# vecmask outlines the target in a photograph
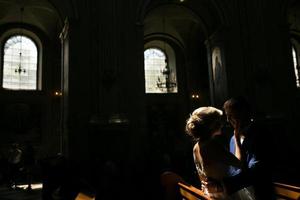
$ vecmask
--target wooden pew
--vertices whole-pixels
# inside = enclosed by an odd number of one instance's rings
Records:
[[[192,200],[210,200],[201,190],[189,184],[181,177],[177,174],[173,172],[169,171],[167,171],[161,174],[161,184],[164,189],[165,193],[164,199],[167,200],[181,199]]]
[[[82,192],[78,193],[78,194],[75,199],[76,200],[95,200],[95,196],[91,196],[83,193]]]
[[[287,199],[300,200],[300,187],[298,187],[281,183],[275,182],[274,183],[274,188],[276,195],[278,198],[279,199]]]
[[[193,186],[182,182],[178,182],[179,190],[181,195],[183,199],[188,200],[210,200],[210,198],[206,195],[205,195],[203,191]]]
[[[300,187],[298,187],[281,183],[274,182],[274,187],[277,199],[280,200],[300,200]],[[210,200],[210,198],[205,195],[202,190],[199,189],[193,186],[183,182],[178,182],[179,189],[181,196],[184,200]]]

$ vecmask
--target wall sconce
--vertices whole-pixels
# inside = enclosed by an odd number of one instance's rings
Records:
[[[191,97],[191,99],[195,100],[199,100],[200,99],[200,95],[198,94],[192,94]]]
[[[60,91],[54,91],[54,95],[55,97],[59,97],[62,96],[62,92]]]

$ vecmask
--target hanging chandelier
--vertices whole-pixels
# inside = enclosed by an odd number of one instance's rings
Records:
[[[165,68],[163,68],[160,72],[163,77],[163,79],[162,81],[160,76],[157,77],[157,83],[156,81],[157,86],[161,91],[165,91],[165,90],[169,92],[169,91],[173,91],[174,89],[177,85],[175,81],[171,81],[173,80],[170,78],[171,71],[169,67],[168,66],[168,62],[166,58],[166,64]]]
[[[22,73],[26,73],[26,68],[25,70],[22,66],[22,51],[23,51],[22,47],[23,33],[22,28],[23,30],[22,24],[23,26],[23,17],[24,7],[21,7],[20,10],[20,31],[19,35],[20,39],[19,44],[20,42],[19,47],[19,62],[17,68],[15,69],[15,73],[21,74]]]
[[[176,81],[173,80],[171,76],[172,72],[169,66],[169,63],[167,57],[165,59],[165,66],[164,68],[160,70],[160,74],[157,78],[156,84],[158,88],[162,91],[172,92],[176,87],[177,85]],[[165,39],[164,38],[163,45],[163,50],[165,54],[165,56],[167,56],[166,45]],[[164,14],[162,19],[163,21],[163,32],[165,35],[165,24],[166,26],[165,20],[165,16]]]

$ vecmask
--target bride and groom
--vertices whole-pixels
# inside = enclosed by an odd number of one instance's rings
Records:
[[[204,191],[211,199],[236,199],[245,200],[274,199],[268,166],[268,162],[265,162],[267,156],[266,149],[268,149],[266,142],[263,138],[264,130],[263,126],[259,123],[252,119],[250,106],[242,97],[230,99],[225,102],[223,106],[227,120],[235,130],[231,139],[229,151],[220,144],[216,138],[220,135],[223,122],[223,112],[217,108],[211,107],[201,107],[193,111],[186,124],[186,133],[194,138],[195,144],[193,150],[193,155],[196,168],[198,174]]]

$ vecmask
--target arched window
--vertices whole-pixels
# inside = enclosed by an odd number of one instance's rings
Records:
[[[159,48],[154,48],[150,47],[152,48],[147,48],[144,52],[144,56],[145,78],[145,89],[146,93],[177,93],[177,88],[176,71],[174,55],[170,56],[174,62],[170,62],[169,58],[168,57],[164,51]],[[173,63],[173,65],[169,64]]]
[[[24,35],[20,35],[15,35],[11,36],[6,40],[4,41],[3,58],[2,87],[6,89],[19,90],[37,90],[37,81],[38,59],[38,50],[37,46],[32,39]]]
[[[296,84],[297,88],[300,88],[300,78],[299,80],[300,76],[299,78],[300,74],[300,66],[299,66],[297,54],[296,50],[294,46],[292,46],[292,50],[293,60],[294,69],[296,80]]]

